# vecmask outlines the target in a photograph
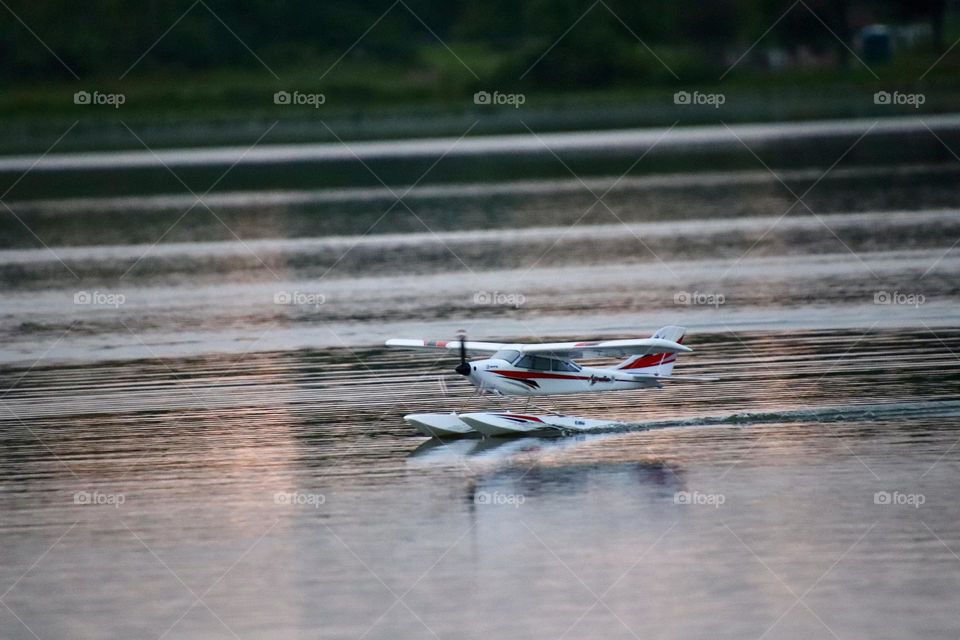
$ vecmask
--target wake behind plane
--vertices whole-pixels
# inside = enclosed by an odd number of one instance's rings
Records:
[[[454,368],[482,393],[503,396],[544,396],[577,393],[634,390],[660,387],[667,381],[712,382],[712,378],[672,375],[679,354],[693,351],[682,343],[685,328],[671,325],[663,327],[647,338],[535,344],[468,341],[462,332],[456,341],[436,341],[392,339],[385,342],[388,347],[411,349],[445,350],[459,353],[460,363]],[[550,431],[584,431],[615,427],[618,422],[552,414],[500,413],[461,413],[409,414],[403,418],[426,436],[457,437],[477,432],[486,436],[516,435]],[[617,365],[607,368],[580,366],[576,359],[623,358]],[[468,354],[483,354],[486,358],[469,361]]]

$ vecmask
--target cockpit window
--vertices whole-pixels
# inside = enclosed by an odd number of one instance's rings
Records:
[[[520,356],[520,352],[516,350],[505,349],[496,352],[490,357],[493,359],[499,359],[507,362],[512,363]]]
[[[533,368],[534,357],[528,355],[521,358],[513,364],[518,368],[531,369]]]
[[[515,367],[531,370],[546,371],[569,372],[577,372],[581,371],[581,367],[573,362],[529,355],[525,355],[513,362]],[[515,351],[503,351],[495,353],[493,358],[499,358],[510,361],[506,354],[515,354],[519,357],[520,353]]]
[[[572,362],[557,360],[552,360],[552,371],[575,372],[580,371],[580,367]]]
[[[547,358],[537,357],[533,357],[533,363],[532,368],[535,370],[546,371],[550,371],[551,367],[551,360]]]
[[[548,358],[526,355],[517,361],[513,366],[520,368],[543,371],[550,371],[554,361]]]

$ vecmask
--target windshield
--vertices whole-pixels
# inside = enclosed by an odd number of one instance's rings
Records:
[[[520,368],[545,371],[552,371],[575,372],[580,371],[580,367],[574,363],[550,358],[526,355],[515,363],[516,367]]]
[[[492,359],[499,359],[507,362],[512,363],[520,356],[520,352],[516,350],[511,350],[507,349],[498,351],[491,356]]]

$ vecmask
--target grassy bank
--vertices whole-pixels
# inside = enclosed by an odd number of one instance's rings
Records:
[[[429,64],[414,66],[367,62],[319,60],[301,67],[274,70],[279,80],[261,66],[188,75],[159,74],[11,86],[0,97],[0,154],[42,152],[67,129],[77,123],[57,146],[58,150],[141,148],[142,144],[127,126],[152,147],[250,144],[276,123],[260,143],[300,142],[461,135],[470,128],[470,134],[525,133],[528,126],[536,131],[638,127],[700,123],[796,120],[952,112],[960,107],[960,53],[954,52],[932,67],[929,56],[904,57],[891,64],[865,67],[853,60],[847,69],[790,70],[775,72],[735,68],[721,80],[718,75],[689,71],[677,81],[662,71],[644,79],[590,90],[564,91],[523,81],[487,83],[477,79],[446,51],[432,51]],[[723,94],[723,105],[679,105],[673,100],[675,91]],[[880,91],[923,94],[923,105],[875,104],[874,93]],[[520,95],[524,104],[478,105],[474,100],[475,91]],[[467,53],[464,62],[482,78],[497,63],[490,54]],[[122,104],[77,104],[73,96],[80,91],[110,102],[109,96],[121,96]],[[285,92],[313,104],[285,104],[275,101],[276,92]]]

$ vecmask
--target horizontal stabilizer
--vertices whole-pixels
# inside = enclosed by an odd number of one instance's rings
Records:
[[[631,377],[638,379],[651,379],[661,381],[694,382],[715,382],[719,381],[719,378],[712,377],[692,376],[686,376],[664,375],[660,376],[653,374],[635,374]]]

